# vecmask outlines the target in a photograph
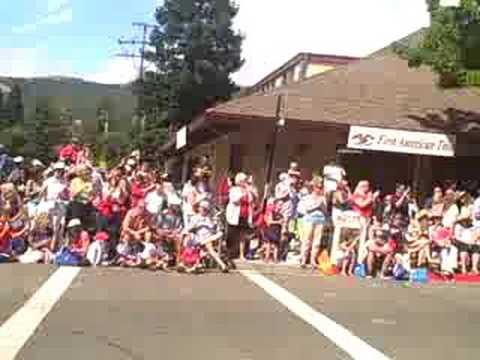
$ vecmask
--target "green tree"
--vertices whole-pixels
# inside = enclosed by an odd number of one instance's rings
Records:
[[[155,51],[147,53],[147,59],[155,64],[156,68],[155,76],[145,79],[143,86],[146,97],[149,96],[157,104],[159,120],[155,120],[153,127],[163,122],[163,126],[168,126],[171,131],[189,122],[202,111],[218,102],[228,100],[237,89],[230,76],[244,64],[241,55],[242,35],[233,30],[232,23],[238,11],[238,7],[229,0],[166,0],[156,9],[155,18],[159,26],[152,31],[150,39]]]
[[[480,0],[462,0],[459,7],[446,7],[440,6],[440,0],[426,0],[431,17],[431,24],[418,46],[410,47],[396,43],[394,49],[399,55],[408,60],[410,66],[417,67],[424,64],[431,66],[433,70],[439,74],[439,85],[445,87],[473,85],[471,75],[475,75],[475,70],[480,71],[480,26]]]
[[[24,118],[23,113],[24,115],[23,97],[21,88],[19,84],[15,83],[12,88],[12,90],[8,98],[6,106],[10,109],[11,113],[11,123],[14,124],[19,123],[23,123]]]
[[[53,154],[52,149],[49,142],[49,111],[47,107],[36,106],[36,110],[35,123],[34,127],[33,138],[34,151],[35,157],[47,162],[51,159]]]

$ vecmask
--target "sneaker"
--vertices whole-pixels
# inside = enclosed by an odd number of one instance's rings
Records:
[[[181,273],[185,273],[187,269],[186,268],[183,264],[179,264],[177,267],[177,272]]]

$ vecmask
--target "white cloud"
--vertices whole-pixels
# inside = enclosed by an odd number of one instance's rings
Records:
[[[50,14],[43,18],[39,20],[39,24],[46,25],[54,25],[66,23],[69,23],[73,21],[73,9],[71,8],[67,8],[59,12]]]
[[[48,0],[47,7],[48,13],[53,13],[58,11],[66,7],[70,4],[70,0]]]
[[[135,79],[138,75],[139,69],[138,71],[139,62],[137,59],[121,58],[115,58],[105,64],[105,66],[99,71],[95,73],[87,75],[84,75],[84,79],[87,80],[107,84],[113,84],[126,83],[131,81]]]
[[[244,67],[233,77],[240,85],[251,85],[298,53],[303,52],[359,56],[364,56],[393,42],[424,26],[428,26],[429,18],[426,8],[425,0],[364,0],[360,1],[344,0],[317,1],[307,0],[286,1],[272,0],[237,0],[240,10],[235,22],[235,27],[247,35],[243,45],[243,55],[246,60]]]
[[[21,34],[29,32],[32,32],[36,30],[38,25],[37,23],[32,23],[30,24],[26,24],[18,26],[14,26],[12,29],[12,32],[16,34]]]
[[[39,26],[44,25],[56,25],[60,24],[69,23],[73,21],[73,10],[70,4],[69,0],[49,0],[47,4],[48,11],[46,15],[36,15],[37,20],[33,23],[29,23],[13,27],[11,32],[18,34],[26,33],[35,31]]]
[[[56,75],[73,76],[73,70],[71,64],[66,61],[60,61],[50,58],[48,54],[48,49],[44,48],[0,48],[0,76],[24,77],[43,76]]]

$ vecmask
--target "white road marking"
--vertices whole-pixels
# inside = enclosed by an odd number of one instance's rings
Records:
[[[272,297],[283,305],[294,314],[310,325],[334,343],[354,359],[363,360],[388,360],[388,357],[359,338],[345,328],[319,312],[288,291],[269,279],[255,271],[245,270],[239,272],[261,288]]]
[[[18,353],[32,335],[36,329],[62,295],[69,287],[81,269],[77,267],[61,267],[52,274],[47,280],[27,302],[5,322],[0,326],[0,360],[14,360]]]

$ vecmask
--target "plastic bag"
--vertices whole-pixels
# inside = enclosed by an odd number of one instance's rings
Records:
[[[317,259],[318,267],[318,268],[323,274],[328,275],[332,275],[336,274],[336,268],[332,263],[328,254],[328,250],[323,250]]]

